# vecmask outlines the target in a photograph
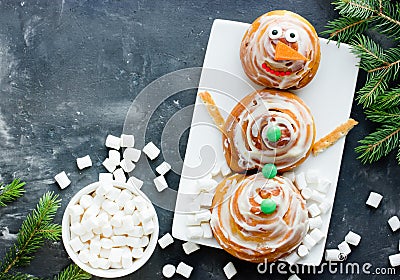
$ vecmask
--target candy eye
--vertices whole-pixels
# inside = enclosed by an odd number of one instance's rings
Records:
[[[269,35],[270,39],[277,39],[281,37],[282,35],[282,29],[278,26],[274,26],[276,27],[271,28],[269,32]]]
[[[293,43],[297,41],[299,36],[297,30],[293,29],[288,29],[285,34],[285,37],[287,41]]]

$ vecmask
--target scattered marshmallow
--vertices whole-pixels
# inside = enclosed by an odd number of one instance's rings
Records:
[[[351,249],[349,245],[346,241],[342,241],[344,242],[341,242],[338,246],[339,251],[343,254],[347,256],[348,255],[351,253]]]
[[[201,227],[203,231],[203,237],[209,239],[211,239],[213,236],[212,230],[210,224],[208,223],[201,223]]]
[[[109,157],[108,157],[112,163],[116,165],[117,166],[118,166],[121,160],[121,155],[119,151],[115,150],[109,150]]]
[[[174,241],[173,237],[168,233],[165,234],[165,235],[161,237],[158,241],[159,246],[163,249],[164,249],[168,246],[172,244]]]
[[[161,175],[165,175],[171,168],[171,165],[168,163],[164,161],[165,162],[161,163],[157,168],[156,166],[156,172]]]
[[[77,165],[80,170],[85,169],[83,168],[87,168],[92,166],[92,162],[90,156],[88,155],[85,156],[80,158],[77,158]]]
[[[71,216],[79,216],[83,214],[84,212],[84,206],[83,208],[81,204],[75,204],[77,205],[73,205],[69,208],[69,212]]]
[[[142,257],[143,257],[144,253],[144,252],[143,248],[133,248],[132,251],[132,257],[136,259],[138,259]]]
[[[189,226],[191,227],[187,227],[187,237],[190,239],[195,239],[202,238],[203,236],[203,228],[202,230],[201,226]]]
[[[284,172],[282,175],[282,176],[287,178],[291,181],[294,182],[295,180],[295,173],[292,171],[287,171],[289,172]]]
[[[302,172],[301,172],[295,175],[295,183],[299,190],[301,190],[307,187],[307,183],[306,181],[305,174]]]
[[[99,174],[98,178],[99,182],[112,182],[113,180],[113,174],[111,173],[99,173]]]
[[[324,239],[325,236],[322,231],[317,228],[313,229],[310,233],[310,235],[315,241],[317,243]]]
[[[316,190],[322,193],[326,194],[330,189],[332,185],[332,184],[329,180],[325,179],[322,179],[318,184]]]
[[[182,262],[180,262],[177,267],[176,272],[176,273],[181,275],[186,278],[189,278],[193,269],[194,268]]]
[[[100,181],[99,182],[99,186],[96,191],[96,197],[102,197],[108,195],[109,192],[113,189],[113,185],[111,181],[107,181],[104,180]]]
[[[318,171],[313,169],[308,169],[305,175],[305,176],[307,184],[318,184],[319,182],[319,178],[320,176]]]
[[[332,204],[326,201],[323,202],[318,206],[322,214],[325,214],[326,213],[331,209],[332,205]]]
[[[112,135],[108,135],[106,139],[106,144],[105,142],[106,147],[111,148],[117,150],[119,150],[121,146],[120,147],[121,141],[122,140],[118,137]]]
[[[216,187],[218,184],[219,183],[215,180],[210,178],[205,177],[207,178],[202,178],[197,180],[197,183],[199,187],[199,190],[202,191],[209,192],[216,188]]]
[[[121,141],[120,146],[123,147],[130,147],[130,148],[134,147],[135,140],[134,135],[132,135],[122,134],[120,140],[121,138]]]
[[[103,161],[102,165],[106,168],[107,171],[111,173],[116,169],[117,165],[113,161],[108,158],[107,158]]]
[[[143,233],[146,235],[148,235],[154,232],[155,226],[153,221],[151,221],[144,223],[142,227],[143,229]]]
[[[65,189],[67,187],[71,184],[71,182],[66,173],[65,172],[65,171],[60,172],[62,173],[57,174],[54,178],[56,182],[57,182],[61,189]]]
[[[208,208],[212,206],[212,202],[214,197],[214,194],[212,193],[201,193],[198,198],[200,203],[201,208],[202,207],[206,207]]]
[[[370,194],[366,202],[366,204],[372,207],[377,208],[378,208],[379,205],[383,197],[381,194],[374,192],[370,192]]]
[[[325,260],[328,261],[341,261],[342,259],[340,250],[336,249],[327,249],[325,252]]]
[[[307,234],[303,239],[303,245],[306,246],[307,249],[310,250],[315,246],[317,242],[312,238],[310,234]]]
[[[120,164],[119,164],[124,171],[128,173],[133,171],[135,169],[136,165],[130,160],[124,158],[124,159],[121,160]]]
[[[89,195],[85,194],[87,195],[82,195],[82,196],[79,201],[79,205],[83,208],[86,209],[90,207],[93,201],[93,197]],[[83,214],[83,210],[82,208],[82,213],[80,214]]]
[[[123,153],[123,158],[126,159],[130,160],[134,162],[138,162],[139,159],[141,154],[141,151],[137,149],[133,148],[126,148],[124,152]]]
[[[292,265],[296,263],[300,260],[300,256],[295,252],[296,253],[293,253],[288,256],[284,259],[288,264]]]
[[[78,255],[78,259],[82,262],[84,263],[88,263],[89,261],[90,254],[88,249],[84,249],[86,250],[81,250]]]
[[[122,255],[123,253],[123,249],[121,248],[111,248],[110,251],[109,260],[112,262],[116,263],[121,262]]]
[[[206,222],[210,221],[211,217],[211,212],[210,210],[206,210],[195,214],[195,220],[196,220],[201,223],[202,222]]]
[[[308,248],[304,245],[300,245],[297,250],[297,254],[301,257],[304,257],[308,255],[309,253],[309,252]]]
[[[172,278],[176,272],[176,270],[175,266],[174,266],[170,264],[166,264],[166,266],[165,264],[162,270],[162,273],[165,278]]]
[[[227,279],[231,279],[233,276],[237,274],[237,271],[232,262],[230,262],[225,266],[224,266],[223,270],[227,278]]]
[[[361,236],[351,231],[349,231],[347,235],[345,237],[345,241],[350,244],[354,246],[358,246],[358,244],[359,244],[361,240]]]
[[[186,254],[188,255],[200,249],[200,246],[198,244],[190,242],[186,242],[182,244],[182,247],[185,253]]]
[[[161,175],[157,177],[153,180],[156,188],[158,192],[162,192],[164,190],[168,188],[168,184],[165,179],[163,175]]]
[[[388,221],[388,223],[394,233],[396,231],[400,228],[400,221],[398,217],[396,216],[391,217]]]
[[[87,230],[85,228],[81,223],[77,222],[73,224],[70,227],[71,232],[79,236],[81,236],[85,234]]]
[[[76,237],[72,239],[69,242],[69,244],[74,252],[77,252],[81,250],[84,246],[84,245],[81,241],[79,237]]]
[[[316,216],[316,217],[309,218],[309,225],[310,229],[320,228],[322,225],[322,218],[320,216]]]
[[[127,179],[123,169],[121,168],[117,168],[119,169],[116,169],[113,173],[115,180],[115,181],[119,182],[126,183]]]
[[[320,209],[319,208],[316,204],[312,204],[308,207],[308,211],[311,217],[315,217],[320,215],[321,213]]]
[[[313,190],[307,187],[301,190],[301,195],[302,193],[303,198],[307,200],[311,198],[313,193]]]
[[[141,186],[142,188],[144,182],[141,180],[133,176],[131,176],[128,180],[127,182],[134,186],[135,187],[139,189],[141,189]]]
[[[389,257],[389,261],[391,266],[394,267],[399,266],[400,264],[400,252],[399,254],[391,255]]]
[[[289,280],[301,280],[301,278],[300,278],[295,274],[291,275],[288,279]]]
[[[313,190],[312,193],[312,195],[310,199],[316,202],[317,202],[321,203],[325,201],[326,199],[325,195],[315,190]]]
[[[197,219],[196,220],[196,216],[193,214],[188,214],[187,217],[187,225],[192,226],[199,226],[201,222]]]
[[[150,142],[142,149],[144,153],[148,156],[150,160],[153,160],[159,155],[160,151],[158,147],[152,142]]]

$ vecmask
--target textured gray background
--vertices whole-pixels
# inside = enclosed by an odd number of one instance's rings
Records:
[[[321,32],[327,22],[337,15],[327,0],[287,1],[130,1],[11,1],[0,1],[0,181],[9,182],[16,176],[28,182],[25,196],[6,208],[0,209],[0,229],[7,226],[13,234],[17,232],[26,214],[31,211],[45,191],[54,190],[64,199],[56,218],[60,223],[63,210],[69,200],[80,188],[97,179],[97,174],[104,171],[100,162],[108,155],[103,142],[108,133],[121,134],[126,114],[134,98],[148,83],[169,72],[188,67],[201,66],[213,20],[217,18],[249,22],[268,10],[287,9],[303,15]],[[375,128],[366,120],[360,107],[355,104],[351,115],[361,123],[347,137],[337,194],[326,247],[336,247],[350,229],[362,234],[362,242],[349,257],[349,261],[370,262],[376,267],[388,267],[388,255],[398,252],[399,235],[390,231],[386,221],[399,210],[399,169],[393,154],[373,165],[361,165],[354,152],[358,140]],[[123,279],[161,279],[161,267],[167,263],[177,264],[182,260],[195,267],[191,279],[226,279],[221,268],[229,261],[233,261],[238,270],[237,279],[286,279],[288,275],[258,275],[256,265],[242,262],[221,251],[203,247],[197,252],[189,256],[183,254],[180,240],[164,250],[157,248],[149,263],[134,274]],[[38,276],[48,277],[58,272],[70,262],[61,243],[49,243],[37,253],[32,265],[22,270]],[[166,118],[181,108],[193,104],[195,97],[193,91],[176,95],[175,100],[180,100],[178,105],[171,100],[166,101],[156,115]],[[358,275],[302,275],[302,279],[398,279],[398,270],[396,276]],[[62,192],[53,182],[53,176],[63,170],[68,171],[73,184]],[[365,202],[370,190],[377,190],[385,196],[378,210],[366,208]],[[173,213],[157,208],[161,224],[160,235],[170,231]],[[95,166],[80,173],[76,167],[75,158],[90,153]],[[157,143],[161,132],[159,125],[152,125],[146,135]],[[0,234],[0,258],[4,255],[13,240],[7,240]],[[171,186],[176,186],[180,177],[170,173],[167,177]],[[358,86],[362,85],[365,77],[361,73]],[[180,141],[184,153],[186,138]]]

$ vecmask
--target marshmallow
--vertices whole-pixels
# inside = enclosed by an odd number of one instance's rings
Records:
[[[349,255],[351,253],[351,249],[347,242],[346,241],[342,241],[344,242],[341,242],[338,246],[339,251],[343,254],[345,255]]]
[[[86,250],[81,250],[78,255],[78,259],[82,262],[84,263],[88,263],[89,261],[89,257],[90,255],[89,250],[85,249]]]
[[[370,194],[366,202],[366,204],[372,207],[377,208],[378,208],[379,205],[383,197],[381,194],[374,192],[370,192]]]
[[[81,158],[77,158],[77,165],[80,170],[84,169],[85,168],[91,167],[92,166],[92,162],[90,157],[91,156],[87,155]]]
[[[317,202],[321,203],[325,201],[326,199],[325,195],[315,190],[313,190],[312,193],[312,195],[310,199]]]
[[[79,236],[81,236],[85,234],[86,232],[86,230],[81,223],[77,222],[73,224],[70,227],[71,232]]]
[[[118,137],[112,135],[108,135],[106,139],[105,146],[109,148],[116,149],[114,150],[119,150],[121,146],[120,147],[121,141],[122,140]]]
[[[340,250],[336,249],[327,249],[325,252],[325,260],[328,261],[341,261],[343,260],[343,256],[341,254]]]
[[[152,219],[155,215],[155,213],[151,210],[146,210],[148,209],[141,211],[138,212],[138,216],[139,218],[142,223],[143,224],[152,220]]]
[[[315,246],[317,242],[312,238],[310,234],[307,234],[303,239],[303,245],[306,246],[307,249],[310,250]]]
[[[132,215],[127,215],[122,217],[122,226],[125,231],[128,232],[132,230],[133,230],[135,225],[133,220]]]
[[[136,259],[137,259],[141,258],[144,254],[144,252],[143,248],[133,248],[132,251],[132,257]]]
[[[140,224],[140,221],[138,212],[136,209],[132,215],[132,220],[134,225],[136,226]]]
[[[133,214],[136,207],[136,206],[133,200],[131,199],[125,202],[123,210],[125,215],[131,215]]]
[[[84,243],[88,241],[93,237],[94,237],[94,235],[92,231],[87,231],[86,233],[80,236],[81,241]]]
[[[400,221],[398,217],[396,216],[391,217],[388,221],[388,223],[394,233],[396,231],[400,228]]]
[[[123,158],[129,160],[133,161],[134,162],[138,162],[139,159],[141,154],[141,151],[137,149],[133,148],[126,148],[123,154]]]
[[[108,214],[113,215],[119,211],[119,209],[118,205],[114,202],[110,200],[107,199],[103,202],[102,207]]]
[[[390,255],[389,258],[390,265],[393,267],[399,266],[400,264],[400,254],[396,254],[394,255]]]
[[[326,213],[331,209],[332,205],[331,203],[325,201],[323,202],[318,206],[322,214],[325,214]]]
[[[102,238],[100,239],[101,247],[104,249],[110,249],[115,245],[113,241],[111,239],[107,238]],[[100,251],[101,253],[101,250]]]
[[[116,200],[119,196],[121,192],[121,189],[117,188],[112,186],[107,193],[106,195],[105,193],[105,197],[111,201],[116,201]]]
[[[143,181],[133,176],[129,178],[127,182],[129,183],[138,189],[142,189],[141,188],[143,185]]]
[[[108,223],[109,221],[109,215],[103,210],[101,210],[98,215],[97,218],[99,225],[102,226]]]
[[[131,160],[126,159],[122,159],[120,163],[120,165],[123,170],[128,173],[134,170],[136,166]]]
[[[105,196],[112,190],[113,186],[111,181],[107,181],[103,180],[104,181],[99,181],[99,186],[96,190],[95,192],[97,196]],[[114,176],[111,173],[109,174],[112,176]]]
[[[83,206],[79,204],[75,204],[75,205],[70,206],[69,209],[68,209],[71,216],[79,216],[83,214],[84,212],[84,208]]]
[[[104,237],[111,237],[113,233],[113,230],[111,225],[109,224],[107,224],[103,226],[102,229],[102,233]]]
[[[293,253],[291,254],[284,259],[284,261],[285,261],[290,265],[292,265],[296,263],[300,260],[300,256],[296,253]]]
[[[201,193],[199,196],[200,206],[203,207],[210,207],[212,206],[212,202],[213,200],[214,194],[210,193]]]
[[[72,239],[69,242],[69,244],[74,252],[77,252],[81,250],[84,246],[84,245],[79,238],[80,237],[76,237]]]
[[[93,217],[97,216],[100,211],[100,206],[98,205],[100,202],[96,203],[93,203],[89,208],[85,210],[85,212],[82,217],[82,221],[86,220],[90,218],[95,218]],[[99,196],[96,196],[93,200],[93,202],[98,201],[95,198]],[[93,226],[92,228],[94,228]]]
[[[159,246],[163,249],[165,248],[174,242],[174,240],[172,236],[168,233],[165,234],[165,235],[161,237],[158,241]]]
[[[71,182],[66,173],[64,172],[66,171],[62,171],[62,172],[56,175],[55,176],[54,178],[56,182],[57,182],[61,189],[65,189],[67,187],[71,184]]]
[[[109,269],[111,265],[111,263],[108,259],[102,258],[98,258],[98,267],[105,270]]]
[[[94,207],[100,211],[100,208],[105,199],[105,197],[100,195],[95,194],[94,198],[93,196],[92,205],[86,210],[87,212],[90,208],[91,209],[90,212],[91,211],[95,210],[91,208],[95,208]],[[96,216],[98,213],[97,211]]]
[[[115,181],[119,182],[126,183],[127,179],[125,175],[125,173],[123,169],[121,168],[117,168],[119,169],[116,169],[113,173],[115,180]]]
[[[320,228],[322,225],[322,220],[320,216],[316,216],[318,217],[309,218],[309,228],[311,229]]]
[[[134,140],[134,135],[132,135],[122,134],[120,140],[121,138],[121,142],[120,146],[123,147],[134,147],[135,139]]]
[[[287,279],[290,280],[301,280],[296,274],[294,274],[292,275]]]
[[[172,278],[174,275],[176,271],[176,270],[175,266],[174,266],[170,264],[166,264],[166,266],[165,264],[162,270],[162,273],[165,278]]]
[[[77,222],[81,222],[81,216],[73,215],[71,213],[70,218],[70,224],[76,223]]]
[[[126,236],[112,236],[111,238],[112,242],[113,240],[114,246],[118,247],[125,246],[126,244]]]
[[[111,249],[107,249],[101,248],[100,253],[101,254],[99,254],[101,258],[105,258],[108,259],[110,254]]]
[[[309,235],[314,239],[316,243],[320,242],[325,236],[322,231],[317,228],[316,228],[312,230]]]
[[[110,268],[115,269],[121,269],[122,267],[122,263],[120,262],[110,262]]]
[[[121,262],[122,255],[123,251],[123,249],[119,248],[111,248],[110,250],[109,259],[112,263],[116,263]]]
[[[119,211],[117,212],[116,212],[110,220],[110,224],[114,227],[121,227],[122,225],[122,219],[124,216],[123,212]]]
[[[134,248],[140,248],[142,243],[141,240],[141,238],[128,236],[126,239],[126,245],[131,247]]]
[[[349,231],[347,235],[345,237],[345,241],[350,244],[354,246],[358,246],[358,244],[359,244],[361,240],[361,236],[351,231]]]
[[[319,208],[316,204],[313,204],[308,207],[308,211],[311,217],[315,217],[321,214],[321,212]]]
[[[307,183],[305,178],[305,174],[302,172],[301,172],[295,175],[295,183],[299,190],[301,190],[307,187]]]
[[[129,190],[125,189],[119,193],[119,195],[115,201],[121,209],[124,206],[127,201],[132,199],[133,197],[133,195]]]
[[[197,244],[190,242],[186,242],[182,244],[182,247],[185,253],[186,254],[188,255],[200,249],[200,246]]]
[[[297,250],[297,254],[301,257],[304,257],[309,254],[309,251],[305,245],[300,245]]]
[[[220,173],[221,171],[222,176],[226,177],[228,175],[232,172],[230,168],[226,162],[225,160],[221,162]]]
[[[164,161],[165,162],[161,163],[157,168],[156,166],[156,172],[161,175],[165,175],[171,168],[171,165],[168,163]]]
[[[187,227],[187,237],[190,239],[195,239],[202,238],[203,236],[203,229],[199,226],[189,226],[191,227]]]
[[[202,222],[206,222],[210,221],[211,217],[211,211],[209,210],[205,210],[207,211],[203,211],[195,214],[195,220],[196,220],[201,223]]]
[[[309,169],[308,171],[307,169],[305,176],[307,184],[318,184],[319,182],[319,173],[318,171],[313,169]]]
[[[116,166],[118,166],[120,163],[121,159],[121,155],[119,151],[115,150],[109,150],[109,155],[108,157],[111,162]]]
[[[225,267],[224,265],[223,270],[227,278],[227,279],[231,279],[233,276],[237,274],[237,271],[232,262],[229,262]]]
[[[101,247],[101,243],[100,240],[93,238],[92,238],[90,242],[89,250],[91,254],[97,255],[96,256],[100,254]]]
[[[125,256],[127,255],[123,255],[121,259],[122,267],[122,268],[127,269],[131,268],[133,265],[133,260],[131,255]]]
[[[148,202],[141,196],[137,196],[133,198],[134,201],[137,209],[140,211],[148,209],[147,208]]]
[[[307,200],[311,198],[313,193],[313,190],[307,187],[301,190],[301,194],[303,197],[303,198]]]
[[[118,236],[123,235],[128,233],[124,227],[113,227],[113,236]]]
[[[84,208],[85,209],[89,208],[91,205],[93,201],[93,197],[89,195],[85,194],[84,196],[83,194],[79,201],[80,206]],[[83,210],[82,208],[82,212],[83,214]]]
[[[332,184],[329,180],[325,179],[322,179],[318,184],[316,188],[316,190],[322,193],[326,194],[330,189],[332,185]]]
[[[89,261],[89,265],[93,268],[98,268],[99,266],[99,259],[97,255],[90,253],[88,263]]]
[[[142,226],[135,226],[133,230],[128,232],[128,235],[133,237],[137,237],[141,238],[143,235],[143,230]]]
[[[201,222],[197,219],[196,220],[196,216],[192,214],[188,214],[187,217],[187,225],[192,226],[199,226]]]
[[[157,177],[153,180],[155,185],[158,192],[161,192],[167,188],[168,188],[168,185],[163,175],[161,175]]]
[[[186,278],[189,278],[193,269],[194,268],[182,262],[180,262],[177,267],[176,272],[176,273],[181,275]]]
[[[152,220],[148,222],[147,222],[142,225],[144,235],[148,235],[154,232],[155,226],[153,221]]]
[[[99,182],[109,182],[113,181],[113,174],[111,173],[99,173],[99,177],[98,177]]]
[[[117,165],[117,164],[113,162],[113,161],[108,158],[107,158],[103,161],[102,165],[106,168],[107,171],[111,173],[116,169]]]
[[[144,148],[142,149],[145,154],[147,155],[150,160],[154,160],[159,154],[160,152],[159,148],[152,142],[148,142],[150,143],[146,144]]]
[[[144,247],[143,248],[145,247],[149,244],[149,240],[150,241],[148,236],[142,236],[144,237],[140,238],[140,247]]]
[[[292,171],[288,171],[290,172],[284,172],[282,175],[282,176],[287,178],[291,181],[294,182],[295,180],[295,173]]]
[[[203,237],[209,239],[213,237],[213,235],[211,227],[209,223],[201,223],[201,227],[203,231]]]
[[[209,192],[216,188],[216,187],[218,184],[218,182],[216,180],[207,178],[202,178],[197,180],[197,184],[199,185],[199,190],[202,191]]]

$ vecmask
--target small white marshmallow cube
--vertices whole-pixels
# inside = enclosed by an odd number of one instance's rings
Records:
[[[201,227],[203,231],[203,237],[209,239],[213,237],[213,235],[211,227],[209,223],[201,223]]]
[[[113,229],[111,225],[109,224],[107,224],[103,226],[102,229],[102,233],[104,237],[111,237],[113,233]]]
[[[114,202],[110,200],[106,199],[103,203],[102,205],[102,209],[106,211],[108,214],[112,215],[116,214],[119,210],[119,209],[118,205]]]
[[[116,201],[119,196],[121,192],[121,189],[117,188],[113,186],[111,186],[111,187],[105,196],[108,199],[112,201]]]
[[[99,266],[99,257],[97,255],[90,253],[89,260],[89,265],[93,268],[98,268]]]
[[[123,251],[123,249],[119,248],[111,248],[109,256],[109,260],[113,263],[116,263],[121,262],[122,255]]]
[[[202,207],[210,207],[212,206],[212,202],[213,200],[214,194],[210,193],[201,193],[199,197],[200,205]]]
[[[336,249],[327,249],[325,252],[325,260],[328,261],[341,261],[341,254],[340,250]]]
[[[146,223],[142,225],[144,235],[148,235],[154,232],[155,226],[153,221],[152,220],[148,222],[146,222]]]
[[[176,270],[175,266],[174,266],[170,264],[166,264],[166,266],[165,264],[162,270],[162,273],[165,278],[172,278],[176,272]]]
[[[76,204],[69,207],[69,212],[71,216],[79,216],[83,214],[84,212],[84,207],[80,204]]]
[[[390,227],[393,232],[397,231],[400,227],[400,221],[398,217],[396,216],[391,217],[388,221],[388,223]]]
[[[160,151],[158,147],[152,142],[147,143],[143,149],[143,151],[147,156],[150,160],[154,160],[159,155]]]
[[[305,245],[309,251],[310,250],[316,245],[317,241],[313,239],[310,234],[307,234],[303,239],[303,245]]]
[[[161,175],[157,177],[153,180],[155,185],[158,192],[161,192],[167,188],[168,188],[168,185],[163,175]]]
[[[134,225],[135,227],[133,220],[132,215],[126,215],[122,217],[122,226],[126,232],[128,232],[134,229]]]
[[[81,241],[79,237],[76,237],[72,239],[69,242],[69,244],[74,252],[77,252],[81,250],[84,246],[84,245]]]
[[[198,244],[191,242],[186,242],[182,244],[182,247],[186,255],[188,255],[200,249],[200,246]]]
[[[329,180],[325,179],[322,179],[318,184],[316,189],[320,192],[326,194],[330,189],[332,185],[332,184]]]
[[[125,256],[127,255],[123,255],[121,259],[122,267],[122,268],[127,269],[131,268],[133,265],[133,260],[131,255]]]
[[[295,183],[299,190],[301,190],[307,187],[307,183],[306,181],[305,174],[302,172],[301,172],[295,175]]]
[[[97,196],[105,196],[113,189],[113,185],[112,185],[111,181],[106,181],[104,180],[99,182],[99,186],[96,190],[96,192],[95,192]],[[111,175],[112,177],[112,174]]]
[[[78,255],[78,259],[82,262],[84,263],[88,263],[89,261],[90,254],[88,249],[84,249],[86,250],[81,250]]]
[[[133,248],[131,252],[132,252],[132,257],[136,259],[137,259],[141,258],[144,254],[144,252],[143,248]]]
[[[194,268],[182,262],[180,262],[177,267],[176,272],[176,273],[181,275],[186,278],[189,278],[192,272],[193,269]]]
[[[103,258],[99,258],[98,261],[98,267],[105,270],[109,269],[111,265],[111,262],[107,259]]]
[[[115,150],[109,150],[109,155],[108,157],[111,162],[116,166],[118,166],[120,163],[121,159],[121,155],[119,151]]]
[[[312,193],[312,195],[310,199],[317,202],[321,203],[325,201],[326,200],[326,196],[323,194],[315,190],[313,190]]]
[[[124,171],[122,168],[117,168],[119,169],[116,169],[113,173],[115,180],[115,181],[119,182],[126,183],[127,179]]]
[[[320,204],[319,205],[320,210],[322,214],[325,214],[326,213],[331,209],[332,205],[332,204],[326,201],[325,201]]]
[[[67,187],[71,184],[71,182],[66,173],[64,172],[66,171],[62,171],[62,172],[56,175],[55,176],[54,178],[55,180],[58,184],[61,189],[65,189]]]
[[[120,138],[113,135],[108,135],[106,139],[106,144],[105,142],[106,147],[117,150],[119,150],[121,146],[121,140]]]
[[[291,254],[284,259],[288,264],[292,265],[296,263],[300,260],[300,256],[295,252]]]
[[[122,219],[124,216],[123,212],[119,211],[115,213],[110,220],[110,224],[114,227],[121,227],[122,225]]]
[[[322,218],[319,216],[315,216],[317,217],[309,218],[309,225],[310,229],[320,228],[322,225]]]
[[[320,175],[318,171],[314,169],[311,169],[307,170],[305,175],[307,184],[318,184]]]
[[[344,242],[341,242],[338,246],[339,251],[343,254],[345,255],[349,255],[351,253],[351,249],[349,245],[346,241],[342,241]]]
[[[325,236],[322,231],[317,228],[314,228],[310,233],[310,235],[316,242],[317,243],[324,239]]]
[[[361,240],[361,236],[358,234],[351,231],[349,231],[345,237],[345,241],[350,244],[354,246],[358,246],[358,244],[359,244]]]
[[[158,241],[159,246],[163,249],[164,249],[168,246],[172,244],[174,241],[173,237],[168,233],[165,234],[165,235],[161,237]]]
[[[301,280],[301,278],[300,278],[295,274],[291,275],[288,279],[289,280]]]
[[[378,208],[379,205],[383,197],[381,194],[374,192],[370,192],[369,196],[366,202],[366,204],[372,207],[377,208]]]
[[[390,255],[389,258],[390,265],[393,267],[399,266],[400,264],[400,253],[398,254]]]
[[[112,236],[111,238],[112,242],[113,240],[114,246],[118,247],[125,246],[126,244],[126,236]]]
[[[104,249],[110,249],[115,245],[113,241],[111,239],[107,238],[102,238],[100,239],[101,247]],[[101,249],[100,252],[101,254]]]
[[[200,191],[210,192],[211,191],[218,185],[218,182],[216,180],[209,178],[200,178],[202,179],[198,179],[197,182]]]
[[[294,182],[295,180],[295,173],[292,171],[288,171],[290,172],[284,172],[282,175],[282,176],[287,178],[291,181]]]
[[[147,204],[148,202],[144,198],[140,196],[137,196],[133,198],[134,201],[137,209],[140,211],[148,209],[147,208]]]
[[[134,170],[136,166],[132,161],[124,158],[124,159],[121,160],[120,165],[123,170],[128,173]]]
[[[90,156],[88,155],[85,156],[80,158],[77,158],[77,165],[80,170],[87,168],[92,166],[92,162]]]
[[[108,259],[110,254],[111,249],[107,249],[101,248],[100,253],[101,254],[99,254],[101,258],[105,258]]]
[[[201,226],[189,226],[191,227],[187,227],[187,237],[190,239],[198,239],[203,237],[203,228],[202,230]]]
[[[156,172],[161,175],[165,175],[171,168],[171,165],[168,163],[164,161],[164,162],[160,164],[160,165],[156,167]]]
[[[122,208],[129,199],[130,201],[133,197],[133,195],[129,190],[125,189],[121,191],[119,195],[115,201],[118,205],[118,206]]]
[[[99,182],[109,182],[113,181],[113,174],[111,173],[99,173]]]
[[[134,248],[140,248],[141,246],[141,238],[128,236],[126,239],[126,245],[131,247]]]
[[[81,223],[77,222],[73,224],[70,227],[71,232],[79,236],[81,236],[85,234],[86,232],[86,230]]]
[[[87,231],[86,233],[80,236],[81,241],[84,243],[88,241],[94,237],[94,235],[92,231]]]
[[[138,212],[138,216],[139,218],[142,223],[143,224],[148,222],[151,221],[155,214],[152,210],[143,210]]]
[[[227,278],[227,279],[231,279],[233,276],[237,274],[237,271],[235,267],[232,262],[229,262],[228,264],[223,267],[223,270]]]
[[[125,202],[127,203],[124,204],[124,208],[123,210],[125,215],[131,215],[133,214],[136,207],[134,201],[131,199]]]
[[[199,226],[201,222],[201,221],[198,220],[194,214],[188,214],[187,217],[187,222],[186,224],[190,226]]]
[[[101,243],[100,240],[92,238],[90,242],[89,250],[91,254],[98,255],[100,254],[101,247]]]
[[[304,245],[300,245],[297,250],[297,254],[301,257],[304,257],[308,255],[309,253],[309,252],[308,248]]]
[[[143,181],[133,176],[128,179],[128,183],[129,183],[138,189],[142,189],[141,188],[143,185]]]
[[[122,263],[120,262],[110,262],[110,268],[115,269],[121,269],[122,267]]]
[[[83,194],[79,201],[80,206],[84,208],[85,209],[89,208],[91,205],[93,201],[93,197],[89,195],[85,194],[84,196]]]
[[[207,211],[202,211],[198,213],[195,214],[195,220],[196,220],[201,223],[202,222],[206,222],[210,221],[211,217],[211,211],[209,210],[205,210]]]
[[[132,135],[122,134],[121,137],[121,147],[127,147],[125,148],[130,147],[134,147],[135,141],[134,135]]]
[[[311,217],[315,217],[321,214],[321,212],[319,208],[316,204],[312,204],[308,207],[308,211]]]
[[[102,165],[106,168],[107,171],[111,173],[116,169],[117,165],[117,164],[113,162],[113,161],[108,158],[107,158],[103,161]]]
[[[313,190],[307,187],[301,190],[301,195],[302,193],[303,198],[307,200],[311,198],[313,193]]]
[[[137,163],[140,158],[141,154],[141,150],[140,150],[133,148],[126,148],[123,154],[123,158],[129,160],[130,160]]]
[[[149,244],[149,240],[150,241],[148,236],[146,236],[148,235],[144,236],[141,238],[140,239],[140,247],[144,247],[143,248],[147,246]]]

